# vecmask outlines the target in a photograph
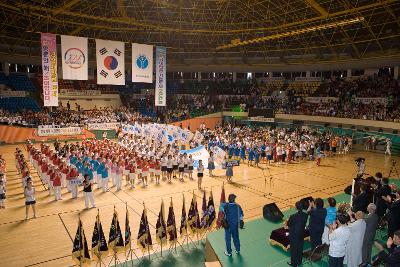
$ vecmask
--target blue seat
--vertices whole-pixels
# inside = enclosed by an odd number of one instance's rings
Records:
[[[40,111],[41,109],[38,104],[33,98],[27,97],[9,97],[5,98],[0,98],[0,108],[8,111],[13,113],[18,112],[25,110]]]

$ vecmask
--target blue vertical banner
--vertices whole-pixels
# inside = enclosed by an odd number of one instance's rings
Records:
[[[155,106],[166,106],[166,48],[164,47],[156,47],[156,76],[155,97]]]

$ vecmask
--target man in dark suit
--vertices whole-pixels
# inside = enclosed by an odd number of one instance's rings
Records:
[[[309,207],[307,211],[310,216],[309,225],[308,225],[310,236],[311,248],[313,249],[322,244],[322,237],[324,230],[325,224],[325,220],[327,213],[326,209],[322,206],[324,205],[322,198],[317,198],[314,202],[310,201]]]
[[[376,207],[377,205],[377,212],[376,210],[377,215],[381,218],[385,215],[387,207],[387,202],[382,198],[391,194],[391,189],[388,184],[389,183],[389,179],[387,178],[382,178],[381,183],[382,186],[376,191],[374,195],[375,201]]]
[[[400,265],[400,230],[397,230],[394,234],[393,238],[389,237],[387,241],[387,246],[389,253],[385,253],[383,246],[377,242],[375,242],[375,244],[376,248],[380,251],[378,255],[378,257],[382,260],[386,267],[399,267]]]
[[[394,232],[400,229],[400,189],[395,190],[395,199],[393,199],[390,195],[382,198],[384,198],[384,199],[387,203],[389,211],[388,214],[388,236],[391,237],[393,236]]]
[[[358,211],[366,212],[367,211],[367,207],[369,203],[365,185],[362,185],[360,188],[360,193],[357,195],[353,194],[353,205],[352,209],[355,214]]]
[[[364,218],[365,223],[366,221],[366,227],[363,241],[362,252],[362,262],[365,263],[370,263],[371,262],[371,258],[372,246],[375,238],[376,230],[378,226],[379,221],[379,217],[376,213],[376,205],[372,203],[370,203],[367,208],[368,213]]]
[[[302,202],[298,201],[295,205],[298,212],[290,216],[287,225],[289,229],[290,250],[291,256],[291,262],[287,262],[291,266],[296,266],[294,267],[300,266],[302,262],[302,258],[304,239],[304,235],[306,223],[307,223],[308,215],[302,210],[304,206]]]

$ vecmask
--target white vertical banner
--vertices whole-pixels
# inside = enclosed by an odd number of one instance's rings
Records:
[[[132,43],[132,82],[136,82],[151,83],[153,82],[153,46],[151,45]]]
[[[56,35],[48,33],[41,33],[41,47],[42,61],[43,83],[43,94],[44,106],[58,106],[58,86],[57,63],[57,54]]]
[[[63,79],[72,80],[88,80],[88,42],[87,38],[62,35],[61,36],[62,65]]]
[[[156,47],[156,76],[155,97],[155,106],[166,106],[166,48],[164,47]]]
[[[97,83],[100,84],[125,85],[125,78],[124,55],[124,43],[120,42],[104,40],[96,39],[96,50],[97,72]]]

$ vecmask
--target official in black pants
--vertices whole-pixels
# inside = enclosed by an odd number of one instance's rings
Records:
[[[318,246],[322,244],[322,237],[324,230],[325,224],[325,220],[327,213],[326,209],[322,206],[324,205],[322,198],[317,198],[314,202],[310,201],[309,207],[307,211],[310,216],[310,220],[308,226],[310,235],[311,249],[315,249]]]
[[[287,262],[291,266],[300,266],[302,262],[302,255],[303,251],[304,237],[305,227],[307,222],[308,216],[303,210],[303,203],[299,201],[295,205],[298,212],[290,216],[287,225],[289,229],[290,252],[291,254],[291,262]]]

